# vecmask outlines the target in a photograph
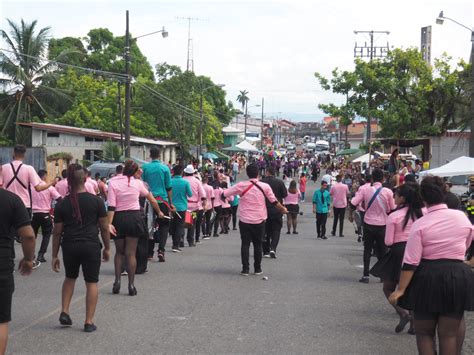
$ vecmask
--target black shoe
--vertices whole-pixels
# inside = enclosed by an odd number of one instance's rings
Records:
[[[286,234],[288,235],[291,234],[290,230],[289,232],[288,230]]]
[[[130,296],[134,296],[137,295],[137,291],[134,285],[129,285],[128,289],[129,293]]]
[[[357,240],[357,242],[361,243],[360,242],[362,241],[362,237],[360,235]]]
[[[415,330],[413,326],[411,326],[408,331],[408,334],[412,335],[416,335]]]
[[[293,234],[296,235],[299,233],[297,231],[293,231]]]
[[[270,253],[270,258],[276,259],[276,255],[275,251],[271,250]]]
[[[402,332],[408,323],[410,322],[411,318],[409,314],[408,314],[403,317],[401,317],[399,322],[395,329],[395,332],[398,333]]]
[[[326,240],[328,239],[325,235],[321,237],[321,239]]]
[[[242,270],[240,273],[240,275],[245,276],[249,276],[249,271],[247,270]]]
[[[321,235],[320,237],[318,234],[317,239],[321,239]]]
[[[262,275],[263,273],[262,269],[256,269],[254,274],[257,275]]]
[[[332,233],[331,231],[331,236],[335,237],[335,231],[333,231]]]
[[[185,247],[184,241],[183,243],[182,241],[179,245],[180,249],[181,248]]]
[[[340,235],[338,236],[342,238],[345,236],[342,234]]]
[[[97,330],[97,326],[94,324],[86,324],[88,323],[84,324],[84,332],[90,333],[95,331]]]
[[[72,325],[72,321],[70,317],[67,313],[63,312],[61,312],[59,319],[60,324],[63,326],[70,326]]]
[[[42,263],[46,262],[46,259],[44,258],[44,254],[38,254],[37,261],[41,262]]]
[[[214,234],[213,237],[219,237],[219,234]]]
[[[233,227],[233,230],[236,231],[238,229],[235,227]]]
[[[118,294],[120,292],[121,284],[120,282],[114,282],[112,292],[114,294]]]
[[[360,280],[359,278],[359,282],[367,284],[369,283],[369,277],[367,276],[363,276]]]
[[[158,262],[165,262],[165,256],[163,251],[160,251],[158,254]]]
[[[189,243],[189,247],[194,247],[197,245],[195,243],[191,242]]]

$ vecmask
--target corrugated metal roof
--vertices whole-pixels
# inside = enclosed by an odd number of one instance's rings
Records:
[[[83,136],[114,140],[119,141],[121,138],[119,133],[107,132],[94,129],[68,126],[47,123],[27,122],[20,122],[16,124],[23,126],[30,127],[46,131],[64,133]],[[169,141],[159,140],[134,136],[130,137],[131,142],[139,143],[162,146],[170,146],[177,145],[177,143]]]

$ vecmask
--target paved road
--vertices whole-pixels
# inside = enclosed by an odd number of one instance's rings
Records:
[[[299,236],[283,234],[278,253],[278,259],[264,259],[263,268],[267,281],[258,276],[240,277],[240,240],[237,232],[207,241],[195,248],[185,248],[182,254],[167,254],[167,262],[163,264],[154,262],[149,265],[149,273],[137,276],[138,296],[112,295],[113,266],[110,262],[103,265],[100,286],[100,297],[96,316],[97,332],[89,335],[82,332],[84,309],[84,286],[82,280],[77,284],[75,297],[71,312],[74,326],[68,329],[59,329],[58,322],[62,276],[52,272],[48,265],[43,265],[28,278],[17,275],[9,353],[65,354],[70,353],[92,354],[107,353],[269,353],[342,354],[416,354],[415,338],[405,333],[397,336],[393,331],[398,318],[383,296],[380,283],[362,284],[356,282],[361,274],[362,246],[356,242],[352,226],[346,221],[345,238],[331,238],[325,241],[315,239],[315,227],[310,204],[304,203],[304,215],[299,217]],[[465,354],[474,353],[474,317],[469,314]],[[314,185],[310,185],[309,197]]]

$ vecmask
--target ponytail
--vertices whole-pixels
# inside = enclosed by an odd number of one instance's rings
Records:
[[[405,229],[410,219],[414,221],[422,217],[423,216],[422,209],[423,205],[423,201],[421,197],[419,185],[416,183],[409,182],[404,184],[397,188],[396,192],[400,197],[404,197],[405,201],[404,207],[409,207],[403,221],[402,229]]]
[[[82,218],[78,198],[78,194],[77,192],[79,188],[84,182],[85,172],[82,166],[78,164],[71,164],[68,168],[67,172],[67,176],[68,188],[73,213],[73,217],[77,223],[82,223]]]
[[[130,179],[135,175],[139,168],[138,164],[132,160],[130,159],[126,161],[124,165],[123,174],[125,176],[127,176],[128,180],[128,185],[130,185]]]

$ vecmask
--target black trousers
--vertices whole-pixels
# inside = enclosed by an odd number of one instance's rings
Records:
[[[196,215],[193,219],[193,225],[192,227],[188,229],[187,235],[187,239],[188,243],[193,244],[195,241],[198,242],[200,238],[200,232],[203,215],[203,210],[199,210],[192,213],[196,213]]]
[[[249,272],[250,269],[249,264],[249,256],[250,244],[253,243],[254,253],[254,271],[261,271],[262,251],[262,241],[265,231],[265,222],[258,224],[250,224],[239,221],[239,226],[241,238],[241,251],[242,271]]]
[[[325,236],[326,232],[326,225],[328,213],[316,213],[316,221],[317,235],[318,237],[322,237]]]
[[[335,235],[338,222],[339,220],[339,234],[340,236],[343,235],[343,231],[345,212],[346,208],[339,208],[333,207],[334,214],[334,218],[332,230],[332,233]]]
[[[364,252],[363,256],[364,272],[363,276],[369,276],[370,262],[371,254],[373,248],[379,261],[385,254],[387,250],[384,240],[385,236],[385,226],[377,226],[364,223],[363,225],[364,243]]]
[[[158,238],[159,246],[158,251],[160,252],[164,252],[167,241],[169,230],[170,224],[170,220],[166,218],[163,218],[159,219],[158,217],[157,222],[159,228],[157,232],[158,232]],[[158,205],[161,211],[167,216],[169,215],[169,210],[167,206],[163,203],[158,203]]]
[[[140,237],[138,241],[136,255],[136,274],[143,274],[147,270],[148,258],[148,241],[149,241],[148,237]]]
[[[277,247],[279,243],[282,226],[282,216],[278,216],[274,217],[270,217],[266,220],[265,225],[265,236],[263,244],[263,254],[268,254],[271,250],[276,252]]]
[[[177,211],[178,217],[176,214],[174,215],[170,225],[170,233],[172,237],[172,243],[174,248],[179,247],[182,239],[184,236],[184,220],[186,211]]]
[[[213,224],[213,233],[215,237],[217,234],[222,213],[222,207],[220,206],[218,206],[214,208],[214,209],[216,213]]]
[[[42,234],[42,240],[38,255],[42,255],[46,254],[50,239],[53,228],[53,223],[51,217],[49,213],[41,213],[33,213],[33,217],[31,223],[35,233],[35,237],[37,237],[39,229],[41,226]]]
[[[212,227],[211,223],[212,209],[211,209],[204,212],[202,220],[202,230],[203,236],[210,236],[211,232],[211,227]]]
[[[232,221],[233,229],[236,229],[237,223],[237,215],[238,205],[231,207],[232,215]]]

